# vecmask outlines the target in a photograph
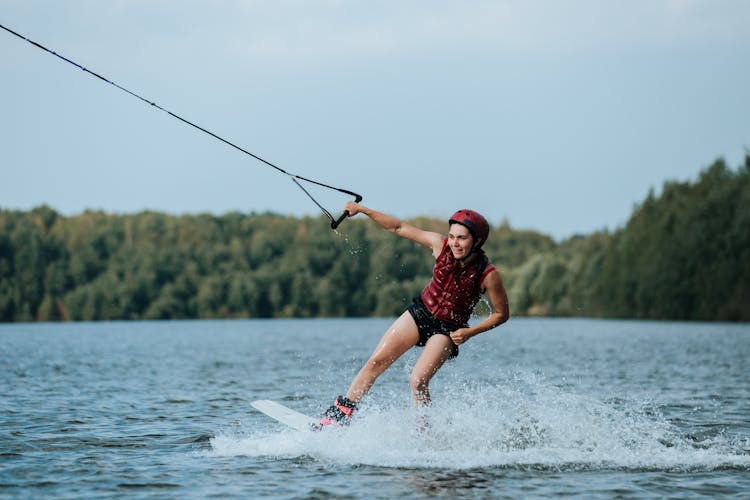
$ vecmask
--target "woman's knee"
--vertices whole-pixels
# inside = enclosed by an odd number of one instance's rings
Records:
[[[427,393],[429,386],[430,378],[425,376],[421,374],[416,374],[412,373],[410,380],[410,386],[413,393],[416,394]]]

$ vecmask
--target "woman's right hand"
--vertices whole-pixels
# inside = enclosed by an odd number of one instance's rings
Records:
[[[353,201],[348,201],[344,207],[344,211],[348,211],[349,217],[352,217],[357,214],[363,212],[364,207],[358,203],[357,203]]]

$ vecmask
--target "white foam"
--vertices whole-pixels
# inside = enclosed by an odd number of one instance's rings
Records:
[[[441,391],[441,398],[420,417],[405,399],[392,407],[372,399],[357,414],[349,428],[304,433],[273,426],[244,435],[223,434],[211,439],[212,454],[286,458],[308,456],[323,462],[342,464],[365,464],[373,466],[465,469],[479,467],[539,467],[557,469],[608,469],[613,468],[659,470],[712,469],[726,467],[750,468],[749,439],[718,434],[699,443],[694,442],[656,410],[651,401],[625,401],[607,402],[565,391],[533,376],[522,376],[496,384],[456,384]],[[426,429],[421,428],[422,416],[430,423]]]

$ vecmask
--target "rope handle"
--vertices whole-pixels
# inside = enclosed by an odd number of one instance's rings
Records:
[[[332,220],[331,225],[331,229],[335,230],[341,223],[345,219],[349,216],[349,210],[344,210],[340,217],[336,220]],[[362,196],[358,194],[354,193],[349,193],[355,195],[355,203],[362,201]]]

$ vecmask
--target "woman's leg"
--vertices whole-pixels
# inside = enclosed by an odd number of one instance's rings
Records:
[[[423,351],[413,369],[410,380],[410,384],[413,394],[415,402],[418,406],[425,405],[430,403],[429,382],[434,375],[439,369],[450,357],[455,347],[449,336],[441,334],[436,334],[429,338],[426,343]]]
[[[354,402],[358,402],[363,396],[367,394],[377,378],[395,361],[403,354],[417,343],[419,339],[419,334],[417,326],[409,311],[402,314],[391,326],[383,336],[367,362],[358,373],[347,392],[346,397]]]

